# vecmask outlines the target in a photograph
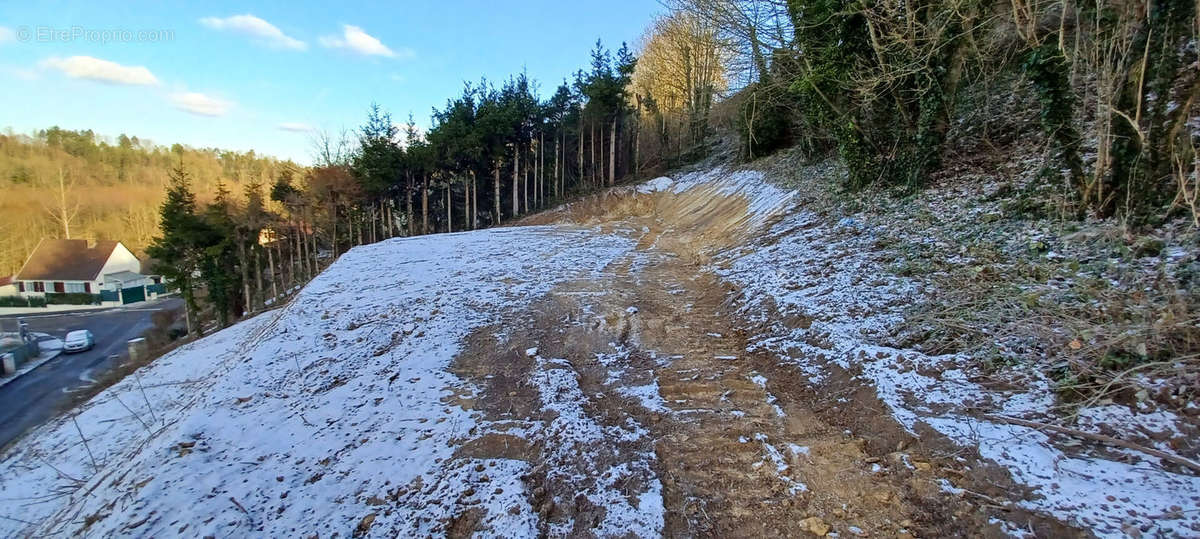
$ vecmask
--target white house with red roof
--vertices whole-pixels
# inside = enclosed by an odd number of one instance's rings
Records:
[[[81,293],[98,294],[105,289],[111,290],[148,284],[146,277],[140,274],[141,262],[131,251],[118,241],[74,239],[43,239],[13,279],[19,294],[26,296],[43,296],[47,293]]]

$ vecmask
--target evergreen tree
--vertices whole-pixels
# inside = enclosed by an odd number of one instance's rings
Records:
[[[199,247],[199,237],[203,232],[203,223],[196,213],[195,194],[191,191],[189,175],[181,164],[169,172],[170,184],[166,198],[160,208],[160,234],[147,249],[147,253],[156,263],[153,270],[162,275],[173,286],[178,288],[185,302],[188,316],[188,333],[193,334],[199,327],[197,318],[199,307],[196,295],[195,275],[199,269],[203,252]]]

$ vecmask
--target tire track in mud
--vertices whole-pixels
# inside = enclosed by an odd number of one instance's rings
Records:
[[[757,537],[838,534],[842,536],[1003,536],[1003,529],[947,486],[944,477],[967,461],[906,432],[892,419],[872,388],[832,365],[827,384],[813,386],[803,372],[767,352],[747,353],[746,323],[735,316],[737,291],[705,268],[715,253],[747,244],[749,206],[734,196],[714,202],[711,188],[679,193],[629,193],[596,198],[551,216],[556,220],[597,226],[597,231],[627,235],[636,241],[635,251],[607,267],[602,278],[567,282],[527,309],[474,333],[454,366],[455,372],[480,389],[468,405],[482,412],[494,427],[462,445],[460,452],[472,458],[518,458],[532,469],[523,479],[542,532],[552,536],[612,536],[635,535]],[[602,442],[573,437],[562,421],[565,401],[573,400],[574,423],[589,423],[602,431]],[[661,511],[659,527],[646,527],[647,507]]]
[[[824,421],[791,391],[771,392],[785,380],[795,383],[794,373],[766,357],[750,355],[728,302],[732,291],[695,261],[695,257],[659,248],[662,231],[648,224],[642,224],[637,250],[607,268],[603,279],[570,281],[524,312],[475,333],[454,366],[455,373],[481,388],[471,403],[494,427],[462,445],[459,453],[470,458],[515,458],[526,461],[532,471],[523,478],[530,505],[538,514],[541,532],[554,536],[606,536],[622,530],[605,527],[631,520],[641,526],[641,507],[660,495],[663,515],[661,529],[639,528],[669,536],[793,536],[802,531],[868,535],[903,536],[933,529],[917,523],[924,509],[912,503],[909,489],[888,478],[889,463],[868,458],[864,440]],[[563,399],[572,400],[579,416],[563,422]],[[596,426],[602,440],[572,434],[590,428],[582,422]],[[599,503],[621,496],[628,506]],[[951,531],[938,524],[937,533]]]

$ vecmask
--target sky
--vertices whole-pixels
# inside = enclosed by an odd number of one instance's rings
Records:
[[[313,130],[337,131],[361,124],[372,101],[377,102],[402,124],[411,112],[419,125],[428,128],[431,110],[462,91],[464,81],[501,80],[523,70],[539,82],[546,96],[564,79],[586,65],[597,37],[614,50],[624,41],[634,45],[660,7],[654,0],[607,0],[599,3],[552,0],[416,0],[385,2],[275,2],[81,1],[0,2],[0,125],[22,134],[55,125],[69,129],[90,129],[104,136],[135,135],[166,146],[173,143],[256,152],[309,164]]]

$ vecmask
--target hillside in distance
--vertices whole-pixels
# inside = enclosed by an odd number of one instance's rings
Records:
[[[256,181],[267,186],[283,168],[299,169],[296,164],[249,152],[189,148],[178,144],[168,147],[122,134],[113,140],[89,131],[74,131],[52,127],[29,135],[7,132],[0,135],[0,221],[0,231],[6,239],[0,246],[0,277],[16,272],[41,238],[63,238],[65,233],[60,215],[67,214],[72,238],[108,239],[120,241],[140,255],[158,232],[158,208],[166,193],[169,171],[183,161],[192,179],[194,189],[202,200],[213,197],[219,183],[231,192],[240,194],[245,186]]]

